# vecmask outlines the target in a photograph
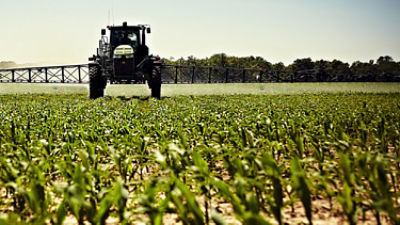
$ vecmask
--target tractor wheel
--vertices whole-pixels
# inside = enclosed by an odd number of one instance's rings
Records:
[[[158,66],[154,66],[152,70],[152,74],[151,79],[149,85],[150,83],[151,93],[151,97],[160,99],[161,97],[161,86],[162,82],[161,77],[161,68]]]
[[[107,81],[102,75],[100,66],[95,64],[96,65],[90,65],[89,68],[89,76],[90,82],[89,86],[90,94],[90,99],[96,99],[100,97],[104,97],[104,90],[106,86],[107,82]]]

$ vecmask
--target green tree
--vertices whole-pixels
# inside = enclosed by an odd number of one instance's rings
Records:
[[[0,68],[5,68],[3,69],[8,68],[12,68],[17,66],[17,64],[15,62],[11,61],[1,61],[0,64]]]
[[[388,56],[382,56],[378,58],[377,63],[377,69],[378,73],[377,77],[377,81],[398,81],[400,78],[400,69],[399,65],[395,62],[393,61],[392,57]]]

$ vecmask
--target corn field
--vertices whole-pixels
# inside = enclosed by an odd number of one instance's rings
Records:
[[[288,215],[302,216],[308,224],[313,224],[322,210],[321,201],[327,202],[326,210],[352,225],[371,220],[378,224],[400,224],[400,94],[326,94],[282,95],[178,96],[160,100],[146,99],[126,99],[111,97],[91,101],[84,95],[0,95],[0,224],[63,224],[71,220],[76,224],[231,224],[282,224],[290,222]]]

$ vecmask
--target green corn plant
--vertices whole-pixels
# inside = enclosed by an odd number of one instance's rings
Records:
[[[189,189],[179,178],[180,171],[179,169],[180,160],[185,160],[185,153],[178,147],[174,145],[170,145],[167,149],[166,156],[156,150],[155,155],[156,160],[160,163],[163,168],[171,171],[169,175],[169,190],[168,197],[171,203],[175,206],[175,210],[177,214],[181,221],[185,224],[204,224],[204,214],[201,209],[198,203],[193,194]],[[174,174],[176,170],[179,174]],[[201,162],[195,157],[200,164]]]
[[[212,207],[211,202],[212,201],[211,196],[211,184],[210,179],[212,179],[211,174],[209,170],[209,168],[206,162],[202,157],[199,152],[193,152],[192,157],[194,165],[192,169],[195,174],[195,178],[199,184],[200,188],[201,195],[205,195],[204,206],[205,204],[205,220],[206,224],[209,224],[210,215],[209,214],[209,208],[211,208]]]
[[[114,183],[114,185],[113,189],[111,189],[109,193],[105,194],[103,198],[101,200],[95,216],[94,215],[93,223],[96,224],[104,225],[106,221],[110,214],[110,210],[112,206],[116,207],[118,211],[119,221],[120,224],[127,224],[127,218],[125,218],[125,214],[126,204],[128,197],[129,193],[128,192],[125,188],[123,182],[124,181],[119,180]]]
[[[137,199],[139,203],[139,206],[136,212],[146,214],[150,220],[148,224],[155,225],[159,225],[163,224],[163,216],[168,210],[173,211],[168,208],[170,201],[170,195],[166,195],[165,198],[160,200],[159,197],[160,193],[163,192],[170,193],[169,185],[166,180],[161,178],[153,179],[147,184],[144,184],[144,191],[137,196]]]
[[[231,203],[235,213],[236,217],[244,224],[251,224],[270,225],[269,221],[266,220],[259,212],[257,204],[258,204],[255,195],[252,193],[248,193],[244,199],[242,199],[237,195],[231,191],[229,185],[217,179],[212,179],[212,184],[224,198],[229,199],[230,203]],[[212,218],[215,223],[220,224],[224,223],[224,221],[216,215]]]
[[[268,174],[269,178],[272,182],[273,192],[272,198],[273,200],[268,202],[275,218],[279,224],[283,224],[282,211],[283,205],[284,207],[283,200],[284,196],[282,180],[283,179],[277,163],[272,156],[267,153],[268,154],[263,154],[263,157],[261,158],[261,162],[263,170]]]
[[[357,203],[355,196],[355,182],[356,176],[351,172],[353,171],[352,164],[347,154],[340,153],[339,165],[342,172],[341,176],[343,180],[343,188],[339,191],[338,200],[341,205],[343,210],[346,215],[350,225],[355,225],[357,222],[357,214],[358,210]]]
[[[22,171],[17,170],[12,163],[2,157],[0,157],[1,169],[1,175],[2,175],[1,179],[7,191],[7,194],[10,194],[12,198],[12,205],[16,212],[20,213],[24,208],[25,203],[25,199],[22,194],[24,189],[22,188],[23,184],[22,185],[24,177],[20,172]]]
[[[300,160],[297,158],[293,158],[291,161],[291,172],[292,186],[296,194],[300,199],[302,203],[305,210],[305,213],[310,225],[312,224],[312,212],[311,185],[307,177],[306,173],[302,167]]]
[[[376,212],[376,219],[378,224],[381,224],[379,212],[384,212],[388,214],[391,220],[395,224],[400,224],[400,219],[397,214],[398,211],[395,206],[396,204],[394,201],[394,193],[390,190],[392,185],[390,183],[388,177],[388,172],[386,168],[388,167],[388,163],[383,158],[379,156],[375,156],[368,153],[365,153],[358,158],[357,164],[360,168],[360,172],[368,182],[368,184],[371,189],[368,193],[370,197],[371,201],[371,206]]]
[[[64,199],[59,208],[61,213],[62,213],[66,207],[72,214],[76,219],[78,224],[84,224],[86,218],[91,224],[96,224],[95,217],[96,213],[96,209],[97,209],[95,200],[92,195],[89,199],[87,199],[87,195],[91,195],[91,194],[88,190],[87,175],[84,170],[82,166],[76,165],[73,177],[73,181],[70,186],[64,187]],[[61,214],[60,217],[62,220],[63,216]]]
[[[176,212],[180,220],[185,224],[205,224],[204,218],[204,214],[201,209],[193,193],[189,190],[190,189],[174,176],[173,175],[170,180],[172,181],[170,191],[171,189],[170,196],[171,202],[174,204]]]
[[[41,171],[38,167],[32,166],[32,172],[30,184],[30,191],[24,191],[24,195],[27,203],[33,214],[34,215],[32,219],[34,223],[41,223],[45,221],[48,217],[51,199],[50,195],[46,191],[45,179]]]

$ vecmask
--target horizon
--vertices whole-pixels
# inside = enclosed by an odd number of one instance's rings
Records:
[[[397,62],[400,58],[400,26],[400,16],[397,12],[400,8],[400,2],[393,0],[376,1],[372,0],[356,0],[349,2],[342,0],[330,1],[305,0],[301,2],[290,2],[286,0],[280,2],[256,0],[249,1],[233,0],[222,0],[215,2],[208,0],[200,2],[177,0],[166,1],[156,0],[145,2],[121,0],[117,1],[109,0],[80,2],[75,0],[67,1],[58,1],[42,0],[40,4],[26,0],[21,0],[16,2],[10,1],[3,3],[0,9],[0,25],[3,30],[0,45],[0,61],[13,61],[19,64],[65,64],[86,63],[88,57],[94,53],[97,47],[101,29],[112,23],[117,25],[127,20],[128,24],[150,24],[153,32],[148,38],[150,52],[165,58],[186,58],[190,56],[205,58],[220,53],[238,57],[259,56],[274,64],[281,62],[287,65],[300,58],[310,58],[314,61],[322,59],[329,61],[336,59],[350,64],[356,61],[367,62],[371,59],[375,61],[381,56],[389,55]]]

